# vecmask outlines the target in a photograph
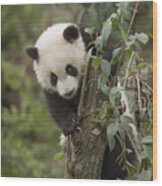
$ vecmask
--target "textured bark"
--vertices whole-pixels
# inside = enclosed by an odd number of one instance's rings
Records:
[[[94,117],[96,116],[97,111],[97,107],[100,103],[99,95],[97,92],[97,73],[92,69],[90,63],[87,69],[86,76],[84,76],[82,89],[80,102],[78,110],[78,118],[80,119],[78,124],[81,130],[68,138],[69,142],[67,153],[67,178],[78,179],[100,179],[102,166],[103,157],[106,145],[106,136],[105,132],[104,127],[94,121]]]

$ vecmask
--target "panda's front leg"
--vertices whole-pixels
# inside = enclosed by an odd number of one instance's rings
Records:
[[[62,126],[62,130],[65,136],[67,136],[73,134],[74,132],[79,130],[77,123],[77,119],[72,118],[70,119],[71,121],[67,123],[64,122],[64,120],[62,124],[60,122],[60,128]],[[69,121],[68,118],[66,122]],[[59,123],[58,124],[59,126]]]
[[[77,118],[77,114],[73,109],[73,108],[66,103],[64,102],[59,102],[58,104],[58,99],[55,103],[55,106],[52,110],[51,114],[52,114],[54,120],[59,127],[62,131],[65,136],[66,136],[73,134],[76,130],[77,132],[78,125]],[[56,103],[57,101],[57,104]],[[57,108],[56,106],[57,105]]]
[[[55,111],[53,110],[52,114],[53,118],[56,123],[61,129],[65,136],[71,135],[72,134],[76,131],[78,131],[78,126],[77,117],[76,113],[69,107],[69,109],[66,104],[66,107],[61,108],[63,109],[58,110],[58,107]]]
[[[75,133],[73,132],[78,130],[78,119],[75,106],[72,105],[76,105],[74,103],[74,99],[72,100],[67,100],[58,95],[59,94],[48,92],[50,91],[45,91],[45,93],[47,100],[50,112],[53,118],[56,123],[61,129],[65,136]]]
[[[76,126],[74,127],[73,127],[63,130],[64,135],[66,136],[74,134],[74,132],[79,132],[80,130],[80,128]]]

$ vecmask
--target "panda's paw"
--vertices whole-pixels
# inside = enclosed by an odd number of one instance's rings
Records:
[[[79,132],[82,130],[80,128],[75,125],[73,125],[63,130],[64,135],[66,136],[74,134],[74,132]]]
[[[67,142],[68,144],[67,139],[67,137],[63,134],[61,134],[60,139],[60,143],[59,143],[61,147],[64,151],[65,153],[67,149]]]

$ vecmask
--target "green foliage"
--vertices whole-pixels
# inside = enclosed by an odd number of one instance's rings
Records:
[[[121,88],[119,87],[115,87],[111,88],[109,96],[110,102],[113,103],[111,104],[115,106],[119,104],[119,102],[121,99]]]
[[[112,106],[112,105],[107,102],[103,102],[101,108],[100,107],[99,112],[96,116],[95,119],[93,119],[94,122],[99,123],[105,119],[105,118],[108,114],[108,112],[111,112]]]
[[[101,59],[97,57],[95,59],[94,57],[92,64],[93,68],[97,71],[100,65],[101,61]]]
[[[113,65],[118,63],[119,61],[119,57],[121,53],[121,47],[114,49],[111,60],[111,64]]]
[[[16,91],[18,95],[19,100],[19,104],[12,103],[12,98],[7,107],[2,107],[2,176],[27,177],[54,177],[63,176],[62,171],[62,167],[57,166],[57,162],[51,160],[55,153],[59,150],[58,144],[59,133],[57,128],[54,124],[50,116],[47,111],[47,108],[42,105],[46,105],[38,96],[42,97],[41,92],[37,91],[37,98],[34,96],[30,79],[26,75],[25,66],[20,67],[17,65],[13,65],[5,61],[2,61],[2,69],[3,89],[9,87],[11,92]],[[2,99],[5,99],[6,94],[2,90]],[[13,95],[10,93],[9,97]]]
[[[30,64],[30,60],[25,53],[25,48],[34,44],[36,39],[44,29],[51,25],[58,22],[77,22],[78,16],[78,12],[81,12],[84,8],[82,4],[63,4],[57,5],[3,5],[2,8],[2,82],[2,176],[33,177],[54,177],[58,178],[63,177],[64,170],[64,161],[56,161],[53,157],[61,150],[58,144],[60,132],[49,115],[44,98],[43,92],[39,87],[32,69],[32,64]]]
[[[98,87],[110,101],[104,102],[99,110],[95,119],[97,123],[105,121],[107,117],[111,118],[110,124],[107,129],[108,135],[108,142],[112,150],[114,146],[113,142],[116,133],[120,133],[120,141],[123,146],[123,150],[121,155],[118,159],[119,163],[128,150],[123,142],[124,134],[128,130],[132,132],[132,124],[136,126],[136,116],[134,112],[138,108],[137,97],[137,86],[131,87],[129,85],[134,85],[134,80],[136,83],[136,76],[140,77],[140,89],[142,100],[145,103],[140,110],[138,115],[141,126],[146,131],[143,137],[142,143],[143,151],[139,154],[139,158],[144,161],[144,165],[138,173],[137,168],[125,161],[125,165],[129,174],[129,179],[150,180],[152,176],[152,110],[152,84],[144,79],[141,78],[142,72],[152,68],[152,48],[148,48],[148,39],[152,39],[152,22],[150,22],[152,13],[152,4],[148,3],[141,4],[140,11],[144,13],[137,15],[136,23],[133,26],[132,32],[128,35],[126,34],[131,15],[132,6],[134,3],[122,2],[115,5],[115,3],[69,4],[45,5],[22,5],[2,6],[2,176],[33,177],[63,177],[63,154],[58,146],[59,132],[48,113],[42,92],[39,88],[33,74],[31,66],[27,57],[24,52],[26,47],[33,44],[41,32],[49,26],[58,22],[75,22],[82,26],[89,25],[86,31],[92,37],[93,33],[98,38],[89,45],[94,44],[97,49],[97,56],[92,56],[91,56],[93,48],[89,50],[86,57],[88,61],[92,57],[95,70],[100,72],[98,79]],[[112,32],[126,45],[124,49],[120,45],[115,47],[112,58],[109,62],[103,58],[103,49]],[[124,50],[124,63],[118,71],[117,76],[111,79],[111,71],[114,64],[120,64],[120,59]],[[125,106],[132,113],[124,113]],[[127,75],[125,77],[127,67],[130,66]],[[141,56],[140,47],[142,43],[143,47]],[[134,57],[131,60],[132,52]],[[121,98],[124,100],[121,105]]]
[[[118,131],[120,135],[121,131],[123,131],[123,126],[118,123],[112,123],[112,125],[111,123],[107,129],[108,145],[109,143],[110,152],[114,149],[115,145],[115,137]]]
[[[108,19],[105,23],[104,21],[103,27],[101,32],[103,43],[103,45],[105,45],[111,33],[112,29],[112,21],[111,21]]]
[[[143,159],[147,159],[148,158],[152,164],[153,149],[152,146],[153,145],[152,136],[150,135],[145,135],[147,136],[143,137],[142,142],[143,146],[143,150],[140,155],[140,158]]]
[[[64,152],[62,151],[57,153],[56,153],[54,157],[54,160],[63,160],[64,158]]]
[[[119,27],[122,38],[125,43],[127,42],[127,35],[122,26],[119,24]]]
[[[116,138],[119,141],[122,147],[122,151],[116,161],[120,164],[120,163],[124,162],[124,167],[127,171],[129,176],[128,179],[147,180],[152,180],[152,105],[152,88],[149,82],[153,79],[150,75],[152,65],[143,56],[141,48],[142,47],[146,46],[149,41],[149,36],[144,32],[140,32],[131,33],[127,31],[131,20],[132,15],[131,10],[136,3],[122,2],[116,4],[117,8],[118,8],[115,14],[114,11],[102,25],[101,34],[97,36],[94,42],[94,46],[97,51],[95,56],[93,56],[93,61],[92,65],[95,70],[99,72],[98,79],[98,89],[102,91],[106,96],[108,101],[103,103],[99,109],[98,114],[96,117],[95,121],[102,124],[108,117],[107,135],[110,151],[114,150]],[[122,41],[122,45],[115,47],[110,61],[106,61],[103,56],[104,47],[112,32]],[[126,138],[132,139],[131,143],[133,143],[133,148],[136,152],[138,163],[135,165],[131,164],[127,159],[127,154],[131,153],[131,149],[127,148],[126,142]],[[117,64],[116,74],[112,78],[111,73],[112,66]],[[140,145],[135,142],[138,136],[142,137],[142,141]],[[94,32],[94,27],[92,30],[88,28],[87,32],[91,34]],[[139,151],[139,146],[143,150]],[[144,129],[146,132],[143,134]]]
[[[95,27],[97,31],[101,31],[100,30],[102,27],[103,22],[106,20],[109,15],[111,15],[115,9],[114,5],[115,4],[110,2],[108,3],[94,3],[86,5],[84,5],[85,9],[84,15],[82,17],[82,25],[83,23],[85,27],[86,26],[88,25],[89,27],[92,26],[92,28]]]
[[[86,27],[84,31],[90,35],[91,37],[95,32],[95,28],[93,27]]]
[[[102,73],[102,74],[99,75],[98,80],[98,87],[108,98],[110,89],[107,85],[107,76],[106,75]]]
[[[117,12],[122,19],[125,19],[129,21],[131,17],[131,15],[130,2],[123,2],[125,3],[119,2],[121,3],[116,3],[116,5],[118,8]]]
[[[146,35],[148,34],[142,33],[135,33],[134,35],[130,35],[129,38],[131,41],[135,42],[137,40],[146,45],[149,39],[150,38]]]
[[[107,60],[103,59],[101,63],[101,70],[102,72],[105,76],[109,77],[109,76],[111,72],[111,65]]]

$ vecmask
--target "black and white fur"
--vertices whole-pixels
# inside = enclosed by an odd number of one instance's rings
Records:
[[[27,51],[28,55],[34,60],[34,68],[37,78],[45,93],[49,107],[51,113],[53,118],[62,130],[63,134],[60,139],[60,143],[63,147],[67,140],[65,136],[71,134],[75,130],[77,130],[77,110],[79,102],[80,94],[80,90],[82,82],[83,71],[86,64],[85,58],[86,50],[86,46],[85,46],[88,42],[86,38],[87,35],[82,32],[77,25],[70,23],[61,23],[52,26],[42,33],[38,39],[34,47],[28,48]],[[103,179],[110,179],[123,178],[126,176],[126,172],[116,163],[116,157],[120,154],[121,150],[120,144],[110,153],[108,147],[106,149],[103,164],[103,171],[101,177]],[[111,42],[107,47],[106,57],[108,60],[111,58],[113,49],[115,43]]]
[[[27,53],[34,59],[34,69],[38,80],[44,90],[46,96],[50,111],[54,119],[65,135],[71,134],[76,127],[77,115],[76,117],[78,102],[79,102],[81,82],[83,74],[83,70],[85,65],[85,45],[82,38],[81,33],[79,29],[75,24],[67,23],[61,23],[50,27],[45,31],[42,34],[38,39],[34,47],[27,49]]]

